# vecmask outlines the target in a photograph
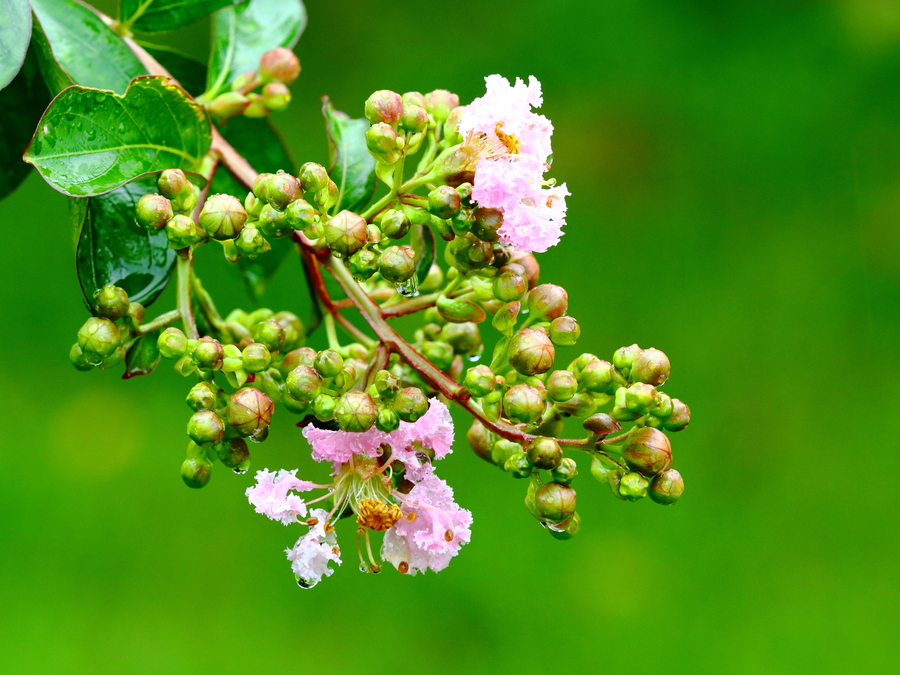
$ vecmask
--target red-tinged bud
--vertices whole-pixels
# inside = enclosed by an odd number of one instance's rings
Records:
[[[548,336],[540,330],[526,328],[518,332],[510,343],[508,350],[509,362],[515,370],[524,375],[533,375],[546,372],[552,367],[555,356],[555,349]]]
[[[630,378],[635,382],[641,382],[656,386],[664,384],[669,377],[671,368],[669,360],[665,353],[654,348],[642,350],[634,359],[631,365]]]
[[[681,496],[684,490],[684,484],[683,479],[678,471],[674,469],[670,469],[653,478],[649,490],[649,497],[655,502],[662,505],[670,505],[675,503]]]
[[[560,464],[563,458],[563,453],[561,448],[556,440],[552,438],[539,436],[533,440],[528,448],[528,456],[532,464],[539,469],[550,470],[556,469]]]
[[[162,230],[166,225],[167,221],[175,215],[170,200],[163,196],[158,194],[145,194],[138,201],[136,207],[136,219],[139,224],[150,230]]]
[[[583,427],[594,434],[604,437],[621,430],[621,425],[609,415],[605,413],[596,413],[584,420]]]
[[[422,132],[428,127],[428,115],[424,107],[413,103],[403,105],[403,113],[400,121],[400,125],[403,130],[412,133],[417,133]]]
[[[663,472],[670,468],[672,461],[671,445],[665,434],[656,429],[645,427],[631,433],[623,450],[623,457],[630,468],[645,475],[651,476]]]
[[[451,110],[443,129],[445,139],[450,143],[458,143],[463,141],[462,137],[458,134],[458,127],[461,119],[466,110],[466,106],[457,106]]]
[[[414,275],[416,270],[415,252],[413,248],[409,246],[395,246],[387,247],[381,254],[379,260],[379,270],[382,276],[388,281],[395,283],[401,283],[406,281]]]
[[[171,200],[182,200],[193,192],[193,187],[182,170],[178,169],[167,169],[161,173],[157,181],[158,187],[162,195]]]
[[[393,408],[403,422],[414,422],[427,412],[429,405],[428,400],[419,388],[413,387],[409,387],[399,391],[395,397],[393,403]]]
[[[572,373],[566,370],[558,370],[553,372],[549,375],[545,384],[549,398],[555,402],[564,402],[569,400],[577,393],[578,383],[576,379]]]
[[[555,345],[562,346],[571,346],[575,344],[580,336],[581,330],[577,322],[573,317],[567,316],[561,316],[552,321],[550,327],[550,338]]]
[[[396,132],[389,124],[383,123],[377,123],[370,127],[365,134],[367,148],[374,158],[379,162],[383,164],[390,165],[395,163],[400,159],[401,153],[401,144]]]
[[[358,215],[345,209],[328,221],[324,229],[325,243],[331,251],[339,257],[348,257],[361,248],[367,242],[366,221]]]
[[[581,517],[576,511],[572,516],[561,523],[557,524],[548,524],[548,530],[555,539],[562,540],[566,540],[570,539],[580,531]]]
[[[663,427],[669,431],[680,431],[687,427],[690,422],[691,414],[689,407],[678,399],[672,399],[673,411],[663,422]]]
[[[240,233],[243,228],[248,216],[246,211],[238,199],[231,195],[225,194],[216,194],[207,198],[199,217],[200,225],[210,237],[220,241],[233,239]]]
[[[399,122],[404,112],[404,108],[402,99],[400,95],[390,90],[382,90],[374,92],[367,100],[364,109],[365,116],[371,124],[384,123],[393,126]]]
[[[425,94],[426,110],[434,117],[435,121],[442,124],[447,121],[451,110],[459,106],[459,96],[446,90],[439,89]]]
[[[264,193],[264,197],[270,205],[280,211],[284,211],[291,202],[298,199],[301,195],[301,188],[300,181],[293,176],[283,171],[279,171],[268,178],[265,184]]]
[[[524,384],[518,384],[509,388],[503,397],[503,409],[506,416],[515,423],[531,424],[539,419],[544,410],[543,400],[540,391],[534,387]]]
[[[570,487],[552,482],[543,485],[537,489],[535,496],[535,508],[539,518],[545,522],[560,523],[575,513],[576,504],[576,491]]]
[[[227,413],[228,422],[243,436],[256,437],[265,432],[269,425],[274,411],[274,405],[270,398],[257,389],[250,387],[244,387],[230,396],[228,404]]]
[[[208,336],[200,338],[192,353],[193,358],[198,367],[205,370],[218,370],[222,368],[224,356],[224,348],[218,340]]]
[[[281,112],[287,109],[291,100],[291,94],[289,88],[284,84],[280,82],[270,82],[263,87],[261,98],[262,105],[273,112]]]
[[[245,474],[249,467],[250,457],[249,449],[245,440],[241,438],[235,438],[224,441],[217,447],[219,459],[225,466],[232,469],[237,473]]]
[[[300,72],[300,61],[288,48],[278,47],[267,52],[260,58],[259,78],[264,82],[277,81],[288,85],[295,81]]]
[[[467,439],[470,445],[476,454],[484,460],[490,463],[494,463],[491,456],[492,442],[489,433],[480,421],[474,419],[467,433]]]
[[[482,241],[493,242],[497,241],[499,237],[498,231],[503,221],[503,215],[501,210],[479,207],[474,210],[473,214],[474,218],[471,229],[472,234]]]
[[[526,303],[534,318],[552,320],[565,314],[568,308],[568,296],[564,288],[551,284],[541,284],[531,289],[526,296]]]

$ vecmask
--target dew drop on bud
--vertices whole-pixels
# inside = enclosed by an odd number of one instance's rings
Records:
[[[276,172],[276,174],[281,175],[285,174],[285,171],[282,169],[278,169]]]
[[[395,284],[395,288],[399,294],[405,297],[414,297],[418,295],[418,283],[415,273],[411,278],[404,282]]]

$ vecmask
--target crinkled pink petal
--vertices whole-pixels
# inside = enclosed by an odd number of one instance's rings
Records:
[[[559,241],[562,235],[562,228],[565,224],[566,204],[565,197],[570,194],[565,184],[548,188],[536,188],[512,207],[504,209],[504,220],[498,232],[501,242],[509,244],[520,250],[534,252],[544,252]]]
[[[286,549],[287,558],[292,564],[292,569],[299,583],[308,588],[313,586],[321,580],[323,576],[329,576],[335,571],[328,566],[329,562],[335,562],[341,565],[340,551],[336,544],[336,538],[334,530],[326,531],[325,527],[328,515],[324,509],[313,509],[310,515],[318,519],[317,523],[311,527],[308,532],[299,539],[293,548]]]
[[[287,525],[297,522],[297,516],[305,517],[307,510],[306,505],[302,498],[295,494],[289,494],[289,491],[305,492],[318,487],[314,483],[297,479],[295,475],[297,470],[272,472],[266,469],[256,472],[256,484],[248,488],[245,493],[251,505],[255,507],[256,512],[263,514],[271,519]]]

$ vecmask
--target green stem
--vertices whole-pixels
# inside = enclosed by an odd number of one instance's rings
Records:
[[[337,336],[334,316],[326,309],[324,312],[324,321],[329,348],[337,350],[341,346]]]
[[[199,335],[193,313],[193,309],[191,305],[191,283],[192,261],[191,250],[180,251],[177,257],[176,267],[177,275],[177,301],[178,311],[182,320],[185,333],[189,339],[198,339]]]
[[[359,215],[365,220],[369,220],[380,212],[394,201],[396,200],[396,193],[393,191],[383,197],[361,214]]]
[[[181,315],[177,309],[165,313],[148,322],[144,323],[136,329],[139,334],[143,335],[168,326],[175,322]]]

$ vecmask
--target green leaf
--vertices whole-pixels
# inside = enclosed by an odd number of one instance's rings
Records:
[[[126,368],[121,379],[128,379],[132,377],[148,375],[154,371],[160,360],[160,354],[158,346],[159,331],[153,331],[136,340],[129,349],[125,358]]]
[[[21,69],[11,84],[0,92],[0,200],[12,193],[21,183],[30,171],[30,167],[22,159],[22,155],[43,112],[50,100],[50,95],[40,73],[35,49],[31,48]]]
[[[430,227],[420,224],[414,224],[411,235],[411,243],[416,255],[416,278],[419,286],[423,283],[436,259],[436,253],[435,237]]]
[[[371,125],[364,119],[352,119],[344,113],[336,110],[327,96],[324,96],[322,112],[325,118],[328,140],[330,168],[328,173],[339,189],[338,211],[346,209],[356,211],[370,200],[375,191],[375,160],[367,150],[365,133]]]
[[[227,89],[238,76],[258,69],[260,58],[267,52],[277,47],[293,48],[305,28],[307,19],[306,9],[300,0],[246,0],[236,6],[223,9],[215,13],[213,32],[213,43],[207,82],[207,88],[210,98]]]
[[[123,28],[149,33],[170,31],[191,23],[221,8],[234,4],[236,0],[122,0],[120,10],[121,24]]]
[[[31,24],[32,18],[28,0],[0,0],[0,48],[0,89],[5,88],[16,76],[24,62],[31,34]]]
[[[126,90],[132,78],[145,74],[146,70],[125,43],[88,8],[72,0],[31,0],[32,7],[45,37],[49,55],[71,82],[86,87],[111,90],[120,93]],[[44,71],[51,88],[61,89],[59,75]],[[42,61],[42,67],[52,65],[45,57]]]
[[[190,95],[197,97],[205,91],[206,65],[195,59],[167,46],[146,43],[142,42],[138,43],[175,78]]]
[[[60,93],[43,115],[24,159],[34,165],[49,184],[60,192],[72,196],[88,196],[101,194],[120,186],[142,174],[167,168],[196,169],[210,146],[211,130],[205,111],[188,97],[183,90],[163,77],[142,77],[134,79],[122,97],[111,92],[73,86]]]
[[[231,145],[246,158],[255,171],[271,173],[281,170],[296,173],[296,168],[279,135],[266,120],[235,117],[222,130],[222,134]],[[240,257],[235,265],[251,298],[258,303],[269,281],[284,260],[293,251],[293,245],[288,238],[270,240],[272,249],[254,259]],[[211,193],[228,193],[243,199],[249,189],[223,166],[216,171],[211,184]]]
[[[86,304],[93,308],[93,294],[108,283],[122,288],[128,293],[130,300],[150,305],[164,288],[174,266],[176,255],[169,247],[164,230],[151,232],[136,224],[134,212],[136,202],[144,194],[157,191],[156,181],[158,174],[150,174],[102,195],[83,199],[70,200],[76,243],[76,269]]]

